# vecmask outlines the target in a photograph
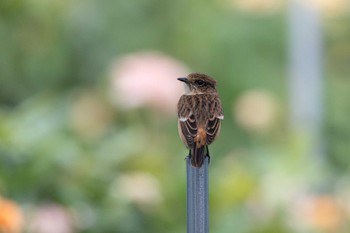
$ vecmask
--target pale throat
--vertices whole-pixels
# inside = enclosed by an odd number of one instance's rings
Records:
[[[192,91],[189,86],[188,84],[184,83],[185,94],[187,95],[191,93]]]
[[[196,89],[192,88],[192,90],[186,83],[184,84],[185,90],[185,95],[193,95],[200,94],[204,94],[203,92],[199,91]]]

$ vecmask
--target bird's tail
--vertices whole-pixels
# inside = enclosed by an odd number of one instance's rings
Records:
[[[197,143],[194,143],[194,146],[192,150],[191,162],[192,166],[199,168],[201,167],[204,161],[205,157],[205,146],[203,146],[197,147]]]

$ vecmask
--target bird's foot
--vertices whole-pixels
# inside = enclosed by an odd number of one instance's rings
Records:
[[[192,154],[191,155],[191,150],[189,150],[189,154],[186,156],[184,160],[188,160],[187,159],[191,160]]]
[[[208,152],[206,155],[206,156],[208,159],[208,166],[210,164],[210,160],[211,158]]]
[[[209,152],[209,148],[207,144],[206,146],[206,156],[208,159],[208,166],[210,163],[210,157],[211,159]]]

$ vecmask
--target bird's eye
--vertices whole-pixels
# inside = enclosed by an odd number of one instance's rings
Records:
[[[205,84],[206,83],[202,80],[196,80],[195,83],[199,86],[204,86]]]

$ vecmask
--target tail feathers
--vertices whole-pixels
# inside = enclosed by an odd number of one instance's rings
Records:
[[[191,162],[192,166],[199,168],[201,167],[204,161],[205,157],[205,146],[198,147],[197,148],[196,143],[194,143],[194,146],[192,150]]]

